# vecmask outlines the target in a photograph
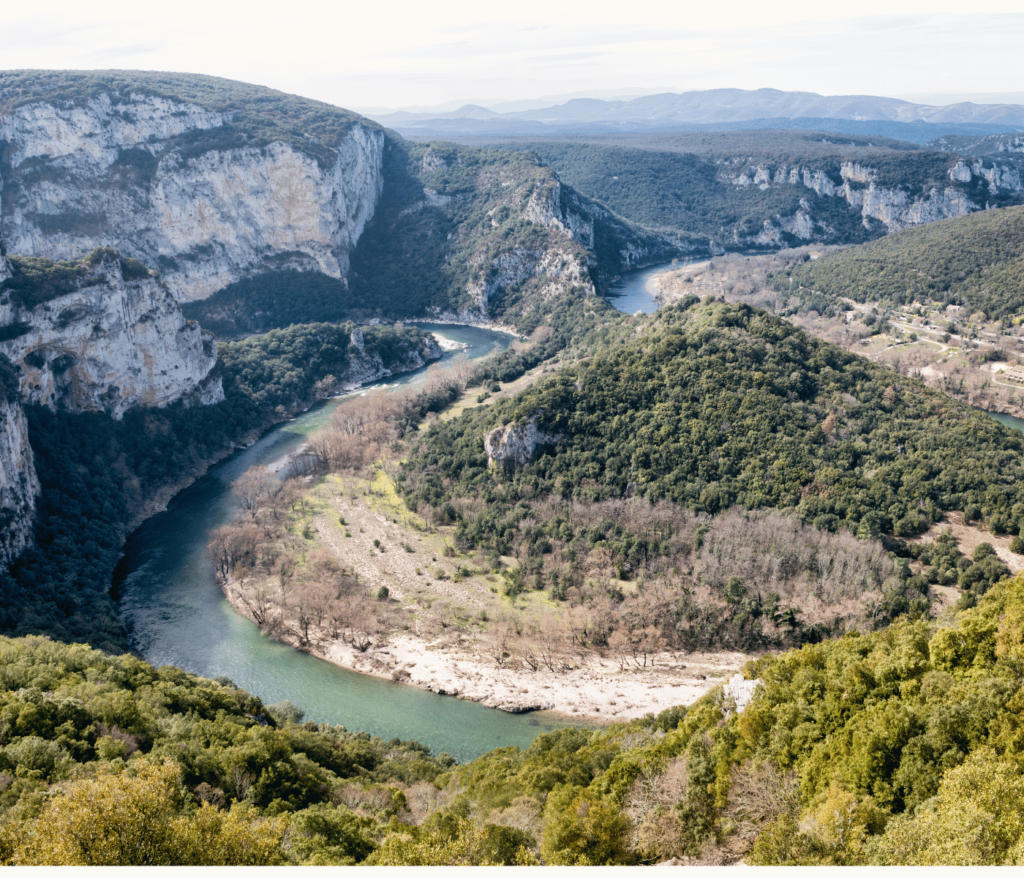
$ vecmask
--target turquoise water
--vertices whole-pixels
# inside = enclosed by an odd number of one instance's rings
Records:
[[[993,412],[986,412],[990,416],[1005,426],[1024,433],[1024,419],[1017,418],[1013,416],[1005,414]]]
[[[340,400],[333,400],[273,430],[249,448],[238,452],[174,498],[164,512],[148,520],[128,539],[122,569],[126,574],[119,586],[122,618],[128,628],[133,648],[156,666],[167,664],[207,677],[226,677],[270,704],[287,699],[304,710],[308,720],[333,723],[388,738],[416,739],[436,752],[446,751],[461,761],[501,746],[527,746],[538,733],[569,724],[544,713],[513,715],[454,698],[435,695],[419,689],[351,672],[264,637],[255,624],[237,614],[223,597],[206,554],[209,533],[236,514],[230,495],[230,484],[251,466],[269,463],[300,447],[309,431],[325,423]],[[464,352],[474,359],[508,347],[509,336],[472,327],[424,325],[452,340],[470,345]],[[423,370],[377,386],[398,386],[422,380]]]
[[[656,291],[653,281],[656,275],[698,261],[706,261],[707,257],[697,259],[678,260],[626,273],[610,287],[606,295],[606,300],[618,310],[632,315],[638,311],[649,314],[653,313],[658,309],[658,304],[654,297]]]

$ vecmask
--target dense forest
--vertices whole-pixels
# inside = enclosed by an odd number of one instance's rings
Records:
[[[203,328],[211,331],[219,338],[226,339],[261,333],[295,324],[362,319],[385,316],[380,308],[368,309],[354,296],[344,282],[319,272],[285,269],[278,271],[270,271],[232,283],[205,299],[181,303],[182,312],[187,319],[197,320]]]
[[[1018,533],[1024,516],[1020,435],[975,411],[748,307],[692,298],[647,320],[629,319],[590,337],[588,355],[513,397],[434,425],[413,444],[398,480],[408,504],[430,520],[454,526],[455,547],[489,551],[497,570],[502,555],[519,559],[504,575],[506,594],[541,588],[557,601],[591,608],[600,618],[588,635],[595,642],[643,638],[681,649],[721,647],[759,649],[819,640],[855,628],[881,627],[902,613],[928,613],[930,584],[959,586],[965,608],[1009,571],[988,547],[967,557],[942,538],[929,549],[910,541],[954,510],[998,533]],[[514,442],[536,429],[535,447],[502,458],[501,441]],[[883,543],[896,565],[884,566],[852,537]],[[780,516],[737,512],[734,508],[789,510]]]
[[[595,500],[634,495],[653,501],[665,498],[691,509],[713,514],[731,508],[795,507],[804,521],[825,528],[913,536],[949,510],[963,510],[968,520],[983,519],[996,533],[1016,532],[1024,516],[1020,460],[1024,438],[977,412],[832,345],[814,339],[782,320],[746,306],[690,299],[660,311],[654,319],[625,329],[621,343],[539,382],[516,397],[433,427],[406,468],[406,489],[411,502],[440,505],[458,495],[480,495],[494,509],[513,508],[523,494]],[[483,436],[496,425],[533,421],[549,439],[524,466],[490,467]],[[500,517],[483,528],[491,537],[505,531]]]
[[[904,620],[877,634],[855,635],[756,660],[745,671],[761,682],[743,710],[728,691],[719,687],[696,703],[602,731],[570,729],[543,734],[527,749],[500,748],[462,767],[413,743],[382,740],[308,722],[288,703],[267,707],[226,680],[212,681],[79,646],[58,645],[41,638],[1,640],[0,861],[6,864],[365,864],[396,865],[519,864],[581,865],[654,863],[672,859],[709,865],[738,861],[766,865],[1024,865],[1021,715],[1024,613],[1024,579],[1000,582],[974,607],[936,623]]]
[[[218,346],[219,366],[226,398],[217,405],[189,407],[181,401],[163,409],[134,408],[118,422],[101,413],[73,414],[36,405],[27,409],[35,464],[43,490],[38,506],[34,544],[0,578],[0,589],[6,597],[0,610],[0,631],[8,633],[45,633],[62,640],[86,641],[100,647],[124,651],[128,643],[108,591],[126,534],[156,497],[165,497],[202,473],[210,463],[228,454],[239,440],[253,437],[331,390],[353,357],[379,358],[385,368],[408,369],[410,350],[426,355],[429,336],[416,328],[363,327],[364,352],[353,351],[350,338],[354,325],[314,324],[294,327]]]
[[[821,297],[838,306],[840,296],[857,301],[907,305],[915,302],[965,305],[972,312],[983,312],[988,319],[1011,318],[1024,311],[1024,207],[1008,207],[904,230],[878,241],[800,265],[788,274],[775,275],[774,284],[777,289]]]

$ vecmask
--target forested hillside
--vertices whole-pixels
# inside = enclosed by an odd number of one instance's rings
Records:
[[[781,290],[806,290],[808,294],[825,295],[838,305],[840,296],[857,301],[906,305],[916,302],[964,305],[972,312],[983,311],[988,319],[1011,318],[1024,312],[1024,207],[1010,207],[905,230],[887,238],[800,265],[788,275],[776,275],[774,285]]]
[[[406,468],[410,497],[437,504],[460,494],[510,499],[528,487],[531,494],[597,499],[635,495],[653,501],[665,498],[695,510],[716,513],[737,504],[748,508],[797,507],[803,520],[825,527],[913,535],[951,509],[963,510],[1005,531],[1024,520],[1022,437],[977,412],[832,345],[814,339],[780,319],[748,307],[691,299],[663,310],[648,325],[636,323],[637,333],[576,366],[564,369],[512,399],[435,426]],[[489,467],[483,439],[492,426],[531,421],[551,440],[538,446],[536,456],[523,466]]]
[[[84,646],[61,646],[41,639],[1,640],[0,712],[5,728],[0,758],[0,861],[6,864],[133,865],[381,864],[386,865],[524,864],[577,865],[657,863],[673,858],[708,865],[738,861],[768,865],[1024,865],[1021,714],[1024,584],[1020,578],[999,583],[972,609],[935,623],[902,621],[881,633],[852,636],[757,660],[745,672],[761,683],[744,709],[721,687],[696,703],[601,732],[571,729],[541,735],[528,749],[500,748],[462,767],[409,742],[388,742],[306,722],[288,703],[267,708],[226,681],[202,680],[168,667],[157,670],[131,657],[111,658]]]
[[[514,322],[521,330],[530,331],[551,311],[554,299],[579,297],[595,287],[602,290],[622,271],[636,265],[667,259],[686,250],[676,242],[632,225],[560,184],[558,177],[528,153],[472,149],[444,144],[422,145],[390,140],[385,153],[385,191],[377,211],[353,255],[350,282],[354,298],[397,316],[482,309],[490,316]]]
[[[556,600],[596,607],[611,599],[607,618],[632,620],[622,630],[685,648],[719,646],[758,648],[812,641],[854,628],[882,626],[902,612],[927,612],[929,583],[960,586],[966,607],[1008,570],[990,551],[966,558],[945,543],[930,552],[904,543],[955,510],[999,533],[1016,533],[1024,519],[1022,437],[992,419],[752,308],[693,299],[601,336],[588,360],[563,368],[516,396],[432,426],[405,463],[400,482],[409,504],[435,520],[456,523],[456,544],[519,558],[519,565],[506,575],[506,590],[544,589]],[[838,541],[823,540],[822,531],[880,540],[899,557],[894,570]],[[728,512],[734,508],[791,510],[784,516]]]
[[[818,132],[767,131],[654,134],[560,138],[465,138],[466,142],[529,150],[551,166],[566,183],[629,219],[648,226],[710,237],[725,250],[786,245],[814,240],[830,243],[861,243],[882,236],[907,200],[927,202],[933,191],[951,190],[974,204],[974,208],[1020,203],[1020,182],[990,186],[982,169],[1009,160],[989,155],[966,184],[950,177],[959,156],[878,137],[840,136]],[[837,192],[848,178],[851,192],[866,191],[870,185],[891,206],[875,215],[866,214],[862,198]],[[780,227],[779,240],[760,240],[766,222]],[[812,224],[789,227],[785,220],[806,213]],[[921,216],[906,223],[929,222],[930,208],[924,208]],[[807,182],[821,174],[833,187]]]

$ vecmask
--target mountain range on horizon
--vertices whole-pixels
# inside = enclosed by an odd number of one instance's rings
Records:
[[[923,104],[896,98],[866,95],[825,96],[810,92],[784,91],[768,88],[753,90],[727,88],[677,93],[651,94],[629,99],[574,98],[557,105],[502,113],[474,103],[442,112],[398,112],[366,115],[379,123],[411,136],[455,136],[505,134],[566,134],[619,133],[674,130],[756,128],[810,128],[884,134],[920,142],[949,134],[991,134],[1024,131],[1024,105],[1013,103],[978,104],[967,101],[944,105]],[[883,122],[887,129],[874,131]]]

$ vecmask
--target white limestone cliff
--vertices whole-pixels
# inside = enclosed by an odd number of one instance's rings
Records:
[[[36,498],[40,491],[40,485],[34,468],[32,452],[29,444],[26,418],[20,405],[0,398],[0,569],[4,568],[31,543]]]
[[[64,408],[73,412],[106,411],[119,419],[125,410],[135,405],[162,406],[194,393],[198,403],[212,403],[224,397],[218,381],[204,382],[217,361],[212,335],[204,334],[197,323],[185,320],[172,293],[156,279],[124,280],[117,258],[106,258],[96,267],[96,275],[73,292],[28,309],[18,305],[10,296],[0,300],[0,325],[22,325],[23,333],[0,343],[0,351],[21,368],[23,374],[21,392],[26,402]]]
[[[383,131],[355,122],[341,138],[330,162],[322,162],[281,141],[261,147],[210,148],[196,154],[172,138],[191,132],[215,129],[230,121],[224,116],[187,103],[134,95],[130,101],[114,104],[105,93],[82,106],[57,105],[42,101],[23,106],[0,119],[0,140],[7,140],[5,189],[0,225],[9,253],[58,259],[78,259],[99,246],[110,246],[161,269],[164,280],[179,300],[203,299],[220,288],[266,266],[316,269],[338,279],[347,276],[350,252],[375,210],[382,188]]]
[[[798,185],[814,191],[819,197],[842,198],[851,207],[859,210],[863,224],[868,228],[879,222],[890,232],[943,219],[964,216],[985,207],[972,200],[965,188],[977,179],[984,180],[990,195],[1024,192],[1020,173],[1016,168],[999,165],[986,166],[980,159],[969,162],[962,159],[949,168],[950,186],[933,186],[923,194],[912,194],[902,187],[879,185],[877,169],[855,162],[843,162],[840,166],[838,184],[825,170],[783,165],[775,168],[763,163],[736,174],[723,172],[720,176],[723,181],[738,187],[757,186],[762,189],[787,185]],[[802,240],[827,240],[835,232],[814,216],[813,209],[802,199],[799,210],[792,216],[780,216],[766,222],[762,231],[748,242],[762,246],[784,246],[784,233]]]

